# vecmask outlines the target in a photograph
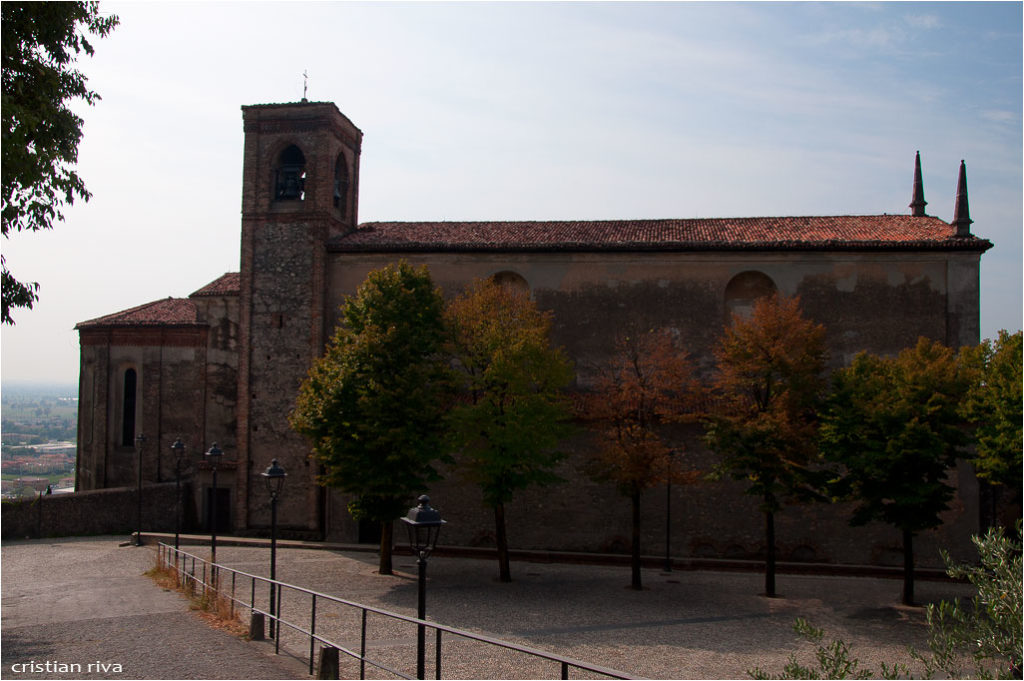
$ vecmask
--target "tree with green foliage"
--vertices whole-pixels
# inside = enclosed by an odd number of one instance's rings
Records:
[[[447,306],[447,317],[452,336],[450,351],[454,359],[455,380],[459,395],[447,417],[451,445],[469,479],[481,488],[485,505],[493,510],[501,582],[511,581],[504,507],[516,493],[530,486],[561,482],[554,470],[564,455],[558,450],[560,442],[569,434],[570,408],[563,392],[574,376],[571,363],[560,349],[552,347],[549,337],[551,314],[540,312],[527,293],[479,279]]]
[[[2,119],[2,235],[8,239],[12,232],[52,229],[54,221],[63,221],[62,206],[79,198],[86,201],[91,197],[75,168],[83,121],[69,106],[75,100],[83,100],[91,106],[100,96],[87,88],[85,75],[73,67],[81,51],[91,56],[94,52],[88,36],[105,37],[119,22],[116,16],[101,16],[98,2],[5,2],[0,5],[2,41]],[[39,283],[18,281],[8,269],[1,255],[2,269],[2,323],[13,324],[12,309],[31,308],[38,299]]]
[[[392,524],[438,475],[433,463],[442,457],[442,419],[448,399],[447,364],[442,350],[445,339],[444,302],[426,267],[415,268],[404,262],[371,272],[354,297],[348,297],[342,306],[340,322],[323,356],[312,365],[290,417],[292,428],[310,440],[314,456],[324,467],[321,483],[356,496],[349,508],[354,517],[382,523],[379,574],[392,574]]]
[[[596,422],[597,446],[592,474],[596,480],[612,482],[622,495],[630,500],[632,516],[631,566],[631,589],[642,590],[641,567],[641,498],[645,490],[668,481],[685,484],[697,479],[695,470],[677,470],[673,463],[673,449],[660,432],[665,424],[682,420],[684,414],[692,413],[692,406],[700,387],[686,353],[679,348],[671,334],[665,330],[647,330],[623,334],[616,339],[615,352],[608,363],[600,368],[593,388],[582,402],[581,417]]]
[[[995,341],[987,339],[977,346],[961,350],[961,360],[970,373],[971,384],[961,405],[961,415],[973,425],[976,442],[976,456],[971,460],[979,478],[992,484],[1019,490],[1022,483],[1022,420],[1024,373],[1022,369],[1022,332],[1010,334],[1003,329]]]
[[[875,519],[890,524],[902,533],[904,560],[903,604],[913,604],[914,570],[913,538],[918,532],[941,525],[940,514],[947,509],[955,491],[947,479],[968,439],[959,410],[968,385],[954,352],[940,343],[921,337],[915,347],[904,350],[896,358],[885,358],[865,353],[859,354],[849,367],[835,371],[832,391],[822,416],[821,445],[825,458],[845,468],[835,487],[836,496],[857,502],[850,524],[863,525]]]
[[[775,596],[775,538],[774,515],[782,510],[784,503],[820,498],[821,472],[818,467],[816,407],[824,389],[825,351],[825,327],[803,318],[798,299],[774,295],[757,301],[749,318],[734,316],[715,349],[717,372],[713,387],[718,397],[707,421],[706,443],[721,459],[712,477],[728,476],[748,483],[746,493],[760,499],[765,522],[765,595]]]

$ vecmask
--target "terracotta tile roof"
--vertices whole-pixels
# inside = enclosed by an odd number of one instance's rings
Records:
[[[991,247],[990,241],[973,237],[956,239],[953,226],[935,217],[913,217],[906,215],[875,215],[871,216],[791,217],[584,221],[408,222],[373,222],[361,224],[357,230],[331,240],[329,249],[336,252],[409,251],[599,251],[685,250],[973,250],[984,251]]]
[[[187,299],[169,297],[91,320],[81,322],[75,326],[75,330],[98,328],[156,326],[203,326],[207,324],[199,322],[196,305]]]
[[[240,290],[240,273],[236,272],[228,272],[217,279],[189,295],[190,298],[208,296],[225,296],[238,295]]]

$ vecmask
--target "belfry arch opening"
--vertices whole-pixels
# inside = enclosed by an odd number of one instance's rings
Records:
[[[334,207],[338,209],[344,217],[345,212],[346,212],[350,181],[349,177],[348,166],[344,154],[339,154],[335,164],[334,173],[333,202]]]
[[[290,145],[280,153],[275,169],[275,201],[282,201],[305,200],[306,163],[304,155],[296,145]]]
[[[778,290],[773,280],[765,274],[759,271],[745,271],[734,276],[726,286],[724,303],[726,320],[729,324],[735,315],[743,319],[749,319],[753,312],[753,308],[757,300],[774,295]]]

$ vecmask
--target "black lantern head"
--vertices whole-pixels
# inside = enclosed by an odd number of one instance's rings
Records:
[[[216,467],[218,464],[224,452],[218,446],[215,442],[210,449],[204,455],[211,466]]]
[[[418,506],[410,509],[406,517],[401,518],[408,528],[410,545],[412,549],[421,559],[425,559],[435,548],[441,527],[446,523],[438,511],[430,506],[429,496],[423,495],[418,498]]]
[[[184,455],[185,450],[185,446],[183,442],[178,437],[171,446],[171,448],[177,460],[180,460]]]
[[[277,499],[281,492],[287,472],[278,464],[278,459],[273,459],[271,465],[261,474],[264,478],[267,489],[273,499]]]

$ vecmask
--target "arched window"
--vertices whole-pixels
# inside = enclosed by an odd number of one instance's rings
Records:
[[[305,159],[301,150],[296,145],[290,145],[280,154],[276,168],[275,187],[275,200],[279,201],[292,200],[304,200],[306,175],[305,168]]]
[[[137,381],[137,374],[134,368],[129,368],[124,372],[123,381],[121,446],[128,447],[133,447],[135,443],[136,409]]]
[[[733,277],[727,285],[725,293],[725,310],[727,322],[731,320],[734,314],[746,319],[752,315],[754,303],[759,299],[777,293],[777,287],[770,277],[759,271],[745,271]]]
[[[514,290],[529,293],[530,290],[528,282],[519,274],[513,271],[501,271],[491,276],[489,280],[500,286],[507,287]]]
[[[346,210],[349,187],[349,176],[347,164],[344,154],[339,154],[335,164],[333,200],[334,205],[344,215]]]

